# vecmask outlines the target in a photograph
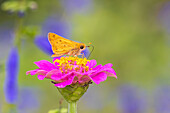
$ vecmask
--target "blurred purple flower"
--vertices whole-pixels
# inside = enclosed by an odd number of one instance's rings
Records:
[[[63,9],[64,7],[66,11],[68,14],[77,13],[75,12],[80,13],[85,12],[89,10],[90,9],[92,9],[93,0],[61,0],[61,4],[63,5]]]
[[[170,1],[167,2],[166,1],[160,10],[159,17],[158,17],[160,20],[162,24],[166,29],[169,34],[170,32]]]
[[[53,53],[52,48],[51,50],[51,46],[49,42],[47,37],[39,36],[37,36],[34,41],[36,45],[37,46],[44,52],[49,55],[52,55]]]
[[[144,113],[146,109],[146,105],[147,106],[145,102],[147,100],[145,100],[146,98],[140,93],[139,92],[138,88],[136,88],[133,86],[128,85],[124,85],[124,86],[119,87],[118,91],[119,93],[120,108],[122,111],[122,113]]]
[[[19,63],[19,56],[18,51],[16,47],[13,47],[11,50],[6,63],[6,73],[7,73],[5,78],[4,89],[5,97],[7,102],[11,104],[15,104],[17,100],[18,94],[18,79]]]
[[[38,94],[40,93],[39,89],[35,88],[34,88],[25,87],[21,89],[19,95],[20,99],[19,97],[18,101],[17,105],[18,103],[18,109],[19,113],[29,113],[34,111],[38,109],[40,105],[39,98],[38,99],[39,95]]]
[[[155,93],[154,104],[155,102],[155,113],[170,113],[170,86],[160,86],[162,87],[158,87]]]

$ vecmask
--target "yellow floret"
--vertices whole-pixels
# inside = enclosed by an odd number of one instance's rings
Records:
[[[84,68],[83,72],[86,71],[90,70],[89,69],[89,68],[90,67],[86,66],[87,62],[91,61],[89,60],[88,60],[85,58],[71,57],[61,57],[60,60],[58,59],[55,60],[54,63],[56,62],[60,64],[57,66],[60,66],[59,70],[60,69],[63,73],[63,68],[66,72],[66,70],[72,70],[74,66],[74,62],[76,62],[76,65],[80,65],[79,66],[79,68],[75,68],[76,72],[77,71],[81,68],[80,67],[83,67]]]

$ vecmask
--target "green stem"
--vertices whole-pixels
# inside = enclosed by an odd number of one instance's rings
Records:
[[[77,113],[77,103],[75,102],[70,102],[72,103],[68,103],[68,113]]]
[[[19,48],[20,48],[21,44],[21,36],[23,25],[23,18],[18,18],[16,23],[17,25],[16,24],[15,36],[14,45]]]

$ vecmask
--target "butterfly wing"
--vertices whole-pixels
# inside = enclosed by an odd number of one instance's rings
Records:
[[[70,55],[74,55],[77,54],[80,49],[79,48],[80,43],[75,42],[64,38],[58,35],[53,33],[49,33],[48,35],[48,39],[52,47],[52,49],[54,53],[52,56],[53,57],[58,57],[66,54]]]

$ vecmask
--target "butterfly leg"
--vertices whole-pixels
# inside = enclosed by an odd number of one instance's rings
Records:
[[[66,54],[65,55],[66,57],[70,57],[70,55]]]
[[[82,59],[85,57],[83,52],[82,57]]]

